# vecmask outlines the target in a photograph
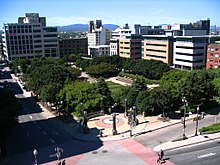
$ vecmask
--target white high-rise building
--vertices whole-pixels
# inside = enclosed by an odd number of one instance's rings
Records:
[[[207,36],[178,36],[174,37],[175,39],[175,41],[173,45],[173,64],[174,68],[178,68],[184,70],[192,70],[198,67],[204,67],[206,63],[206,58],[207,46],[208,44],[220,39],[220,36],[211,36],[205,35]]]
[[[115,55],[119,55],[119,39],[125,38],[127,36],[131,35],[132,30],[130,29],[129,28],[128,24],[125,24],[125,26],[123,28],[119,27],[113,31],[112,32],[112,38],[110,40],[110,56]]]
[[[39,13],[26,13],[25,17],[19,17],[18,19],[18,23],[8,23],[4,24],[2,37],[3,45],[3,49],[4,55],[6,59],[7,60],[11,61],[17,58],[19,59],[24,58],[28,58],[30,59],[36,57],[59,57],[59,46],[57,28],[55,27],[46,27],[46,18],[44,17],[39,17]]]
[[[88,34],[87,33],[88,41],[88,55],[93,56],[104,56],[109,55],[109,51],[110,47],[109,45],[111,36],[111,31],[110,29],[106,29],[102,26],[102,22],[101,20],[97,20],[95,21],[89,21]],[[102,53],[105,52],[104,54]]]

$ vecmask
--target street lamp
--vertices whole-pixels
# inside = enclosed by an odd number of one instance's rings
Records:
[[[133,113],[133,121],[134,127],[137,123],[136,122],[136,109],[137,111],[136,106],[134,106],[132,107]]]
[[[125,110],[124,115],[126,118],[127,114],[127,99],[125,99]]]
[[[183,140],[187,139],[186,135],[185,134],[186,123],[185,122],[186,113],[186,109],[188,105],[188,103],[185,97],[184,96],[182,100],[184,103],[184,111],[183,124]]]
[[[35,160],[35,165],[38,165],[37,158],[38,152],[35,148],[33,151],[33,153]]]
[[[58,161],[58,163],[60,163],[61,153],[62,151],[63,153],[63,149],[59,147],[56,147],[55,150]]]
[[[100,101],[101,107],[101,113],[104,114],[103,105],[103,97],[101,97],[101,103]]]
[[[83,115],[84,114],[83,109],[83,103],[81,101],[80,103],[81,115]]]
[[[198,132],[197,134],[198,130],[197,132],[198,128],[198,124],[199,116],[198,117],[199,111],[199,104],[197,107],[197,111],[196,124],[196,129],[195,136],[198,136]]]

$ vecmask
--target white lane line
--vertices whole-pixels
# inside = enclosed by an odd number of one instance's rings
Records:
[[[24,128],[24,127],[21,123],[21,127]]]
[[[40,129],[42,128],[40,126],[36,126]]]
[[[29,138],[30,138],[30,134],[28,132],[26,133]]]
[[[44,130],[43,133],[44,135],[48,135],[47,134]]]
[[[198,158],[203,158],[211,156],[216,155],[216,153],[208,153],[210,154],[206,154],[198,156]]]
[[[55,142],[53,139],[49,138],[49,139],[52,143],[56,143]]]
[[[32,119],[33,117],[30,115],[29,117]]]

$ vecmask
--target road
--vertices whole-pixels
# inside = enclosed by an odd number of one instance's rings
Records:
[[[180,165],[184,165],[188,164],[193,165],[215,165],[219,164],[220,160],[220,140],[216,140],[207,143],[207,142],[200,145],[191,146],[186,148],[183,148],[165,152],[165,158],[169,158],[169,160],[176,164]]]
[[[72,157],[75,155],[82,154],[89,151],[94,150],[102,146],[102,142],[93,143],[89,143],[78,141],[71,136],[61,128],[57,124],[57,118],[48,118],[44,115],[42,110],[35,100],[31,97],[27,96],[25,91],[23,91],[16,80],[13,80],[9,73],[4,72],[3,79],[1,76],[1,81],[9,88],[13,91],[18,99],[22,106],[19,116],[19,123],[13,130],[10,135],[6,140],[7,152],[8,160],[6,164],[10,165],[25,164],[33,164],[34,159],[33,152],[35,148],[38,150],[38,161],[40,164],[49,162],[57,159],[55,153],[55,147],[61,147],[65,150],[61,157]],[[49,155],[54,155],[50,159]]]
[[[143,135],[136,137],[135,140],[147,147],[151,148],[152,149],[156,146],[163,143],[181,138],[183,133],[183,125],[181,124],[177,124],[175,125],[163,128],[157,131],[149,132]],[[216,121],[220,121],[220,116],[218,115],[210,115],[212,114],[208,115],[203,119],[199,121],[199,128],[212,124]],[[195,133],[196,126],[196,122],[191,120],[187,121],[186,122],[186,136],[193,136]]]

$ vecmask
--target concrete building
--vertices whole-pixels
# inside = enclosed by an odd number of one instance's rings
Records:
[[[7,60],[11,61],[17,58],[28,58],[30,59],[36,57],[59,57],[59,44],[58,39],[57,28],[55,27],[46,27],[46,18],[44,17],[39,17],[39,13],[26,13],[25,17],[19,17],[18,19],[18,23],[10,23],[4,24],[2,37],[3,45],[4,56],[5,56]]]
[[[184,24],[175,24],[171,25],[171,30],[176,31],[174,30],[181,31],[182,31],[182,35],[185,36],[192,36],[205,35],[209,35],[210,31],[210,20],[208,19],[206,20],[201,20],[194,23]]]
[[[142,26],[139,24],[135,24],[134,27],[135,30],[135,34],[150,35],[164,35],[165,33],[164,28],[163,30],[161,26]]]
[[[62,57],[66,55],[75,54],[80,54],[80,53],[84,54],[88,54],[88,42],[87,38],[71,38],[67,39],[61,39],[59,40],[59,44],[60,56]]]
[[[207,54],[206,67],[207,71],[209,68],[219,68],[220,64],[220,42],[218,43],[209,44],[207,50]]]
[[[123,28],[119,27],[113,31],[112,32],[112,38],[110,40],[110,56],[115,55],[119,55],[119,39],[124,38],[127,36],[131,35],[132,30],[129,28],[128,24],[125,24],[125,26]]]
[[[97,46],[91,46],[90,49],[90,53],[91,57],[102,56],[109,56],[110,52],[110,48],[109,45],[101,45]]]
[[[110,29],[106,29],[102,26],[102,22],[101,20],[98,20],[94,21],[89,21],[89,27],[87,36],[88,40],[88,55],[93,55],[95,54],[90,52],[92,52],[100,50],[100,53],[94,53],[97,55],[107,51],[106,49],[108,49],[108,52],[110,52],[110,45],[111,31]],[[103,47],[105,50],[106,51],[102,51]],[[101,46],[99,49],[98,46]],[[101,45],[105,45],[104,47]],[[106,56],[106,53],[105,54]]]
[[[124,37],[126,38],[119,39],[119,56],[121,57],[128,58],[141,59],[141,47],[142,35],[132,34],[129,36]]]
[[[177,68],[185,70],[192,70],[198,67],[201,68],[201,67],[205,67],[206,61],[207,44],[212,43],[216,40],[219,40],[220,38],[219,39],[220,36],[176,36],[175,39],[173,53],[173,64],[174,68]]]
[[[172,65],[173,59],[173,37],[164,36],[160,35],[143,35],[142,46],[142,59],[151,60],[151,59],[156,60],[162,61],[167,64]]]

